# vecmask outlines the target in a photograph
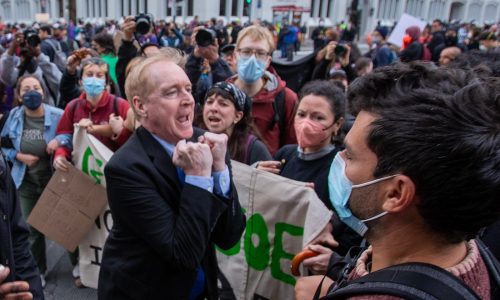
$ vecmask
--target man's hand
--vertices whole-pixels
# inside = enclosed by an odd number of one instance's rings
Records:
[[[11,42],[10,46],[8,50],[8,54],[12,56],[16,54],[15,52],[18,47],[25,42],[24,34],[21,32],[17,32],[14,36],[13,40]]]
[[[124,23],[122,26],[122,30],[124,34],[123,39],[123,40],[128,41],[133,41],[134,37],[134,34],[136,30],[136,26],[135,17],[133,16],[129,16],[125,18]]]
[[[31,167],[35,165],[39,160],[39,157],[34,155],[18,152],[16,155],[16,159],[21,162],[25,164],[26,166]]]
[[[213,160],[213,172],[219,172],[224,171],[225,167],[226,167],[225,158],[227,150],[227,144],[228,138],[226,134],[218,134],[207,132],[204,135],[199,137],[198,140],[201,143],[207,144],[210,148],[212,154]]]
[[[41,51],[41,46],[40,44],[35,47],[29,46],[28,47],[30,52],[34,58],[38,58],[42,52]]]
[[[329,248],[325,247],[321,245],[310,245],[306,247],[320,254],[317,256],[305,259],[302,264],[311,271],[314,275],[324,275],[327,271],[331,255],[333,251]]]
[[[339,57],[339,61],[343,68],[349,64],[349,60],[351,51],[351,47],[347,44],[342,45],[344,46],[346,50],[343,54],[343,55]]]
[[[77,57],[76,55],[72,54],[67,59],[67,63],[66,68],[68,73],[72,75],[76,74],[77,67],[80,65],[80,61]]]
[[[91,120],[87,118],[83,118],[79,121],[78,125],[83,128],[85,129],[89,129],[87,128],[93,125],[93,124],[92,120]]]
[[[324,276],[308,276],[306,277],[302,277],[297,280],[295,287],[295,300],[309,300],[313,298],[316,291],[323,277]],[[326,277],[324,281],[321,289],[320,298],[326,296],[328,289],[333,282],[330,278]]]
[[[111,127],[114,135],[119,135],[123,129],[124,125],[124,121],[122,117],[118,115],[119,116],[115,116],[115,115],[113,112],[110,116],[109,120],[109,124]]]
[[[173,156],[172,160],[174,165],[181,168],[186,175],[191,175],[209,177],[211,176],[212,166],[213,161],[212,154],[210,148],[207,144],[187,142],[187,144],[185,140],[180,140],[177,144],[174,150]]]
[[[54,158],[53,165],[54,169],[66,172],[68,171],[68,167],[70,163],[68,161],[64,156],[58,156]]]
[[[333,60],[335,57],[335,50],[337,43],[336,41],[332,41],[325,47],[326,51],[325,58],[327,60]]]
[[[51,155],[55,152],[59,145],[59,142],[54,137],[48,144],[46,148],[46,152],[50,155]]]
[[[306,248],[321,254],[304,260],[302,264],[315,274],[320,274],[324,275],[327,270],[330,258],[334,248],[338,247],[339,243],[335,240],[332,234],[333,228],[332,224],[328,223],[320,233],[310,242]]]
[[[3,283],[7,277],[10,272],[9,268],[0,265],[0,300],[13,300],[17,299],[22,300],[29,300],[33,299],[33,295],[29,291],[29,286],[28,282],[24,281],[17,281],[13,282]]]

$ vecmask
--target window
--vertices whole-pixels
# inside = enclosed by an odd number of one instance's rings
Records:
[[[219,13],[220,16],[225,16],[226,14],[226,0],[220,0]]]
[[[193,0],[188,0],[187,5],[187,15],[192,16],[193,16],[194,12],[193,14],[194,5]]]
[[[311,0],[311,5],[310,9],[311,13],[311,17],[317,17],[313,15],[314,13],[314,9],[315,1],[317,0]]]
[[[232,2],[232,7],[231,16],[238,16],[238,0],[231,0]]]

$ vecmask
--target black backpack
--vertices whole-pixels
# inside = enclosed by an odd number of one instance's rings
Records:
[[[338,282],[323,300],[338,299],[346,299],[350,297],[365,295],[387,295],[414,300],[446,299],[469,300],[476,300],[481,298],[460,279],[444,269],[429,264],[421,263],[408,263],[392,266],[372,273],[347,283],[347,277],[359,256],[363,251],[357,246],[356,253],[356,258],[349,257],[350,262],[345,265],[341,272]],[[488,270],[490,281],[490,288],[491,299],[500,299],[500,264],[478,237],[476,241],[479,251]],[[315,300],[319,298],[319,293],[322,283],[321,283],[314,297]],[[346,263],[346,259],[344,261],[340,263]]]

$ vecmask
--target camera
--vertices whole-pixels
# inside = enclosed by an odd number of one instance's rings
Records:
[[[212,44],[214,44],[216,37],[216,33],[213,29],[202,28],[196,33],[195,40],[197,45],[201,47],[206,47]]]
[[[343,45],[345,44],[340,43],[336,45],[334,52],[336,56],[342,56],[346,51],[347,50],[345,46]]]
[[[25,40],[29,46],[33,47],[37,47],[41,42],[41,40],[37,32],[38,31],[36,31],[32,29],[28,29],[23,32]]]
[[[150,14],[148,14],[141,13],[136,16],[135,15],[136,28],[136,32],[143,35],[147,34],[150,31],[152,22],[153,22],[153,16]]]

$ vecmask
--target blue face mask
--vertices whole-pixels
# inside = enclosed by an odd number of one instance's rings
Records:
[[[247,58],[239,57],[237,63],[238,77],[247,83],[251,83],[255,82],[262,77],[265,71],[265,63],[257,59],[256,59],[255,55],[250,56],[252,57]]]
[[[27,108],[31,110],[35,110],[39,108],[42,103],[43,96],[38,92],[34,90],[31,90],[27,92],[22,96],[22,104]]]
[[[89,97],[94,98],[102,93],[104,89],[105,85],[105,80],[103,79],[98,78],[94,77],[87,77],[82,79],[83,88],[86,93]]]
[[[364,236],[368,228],[364,223],[375,220],[387,214],[387,212],[385,211],[370,218],[364,220],[360,220],[352,214],[348,204],[352,189],[368,186],[388,179],[400,174],[397,174],[388,176],[360,184],[356,185],[352,184],[345,174],[345,162],[340,155],[338,152],[332,163],[328,179],[329,193],[330,200],[338,215],[343,222],[359,234],[359,235]]]

